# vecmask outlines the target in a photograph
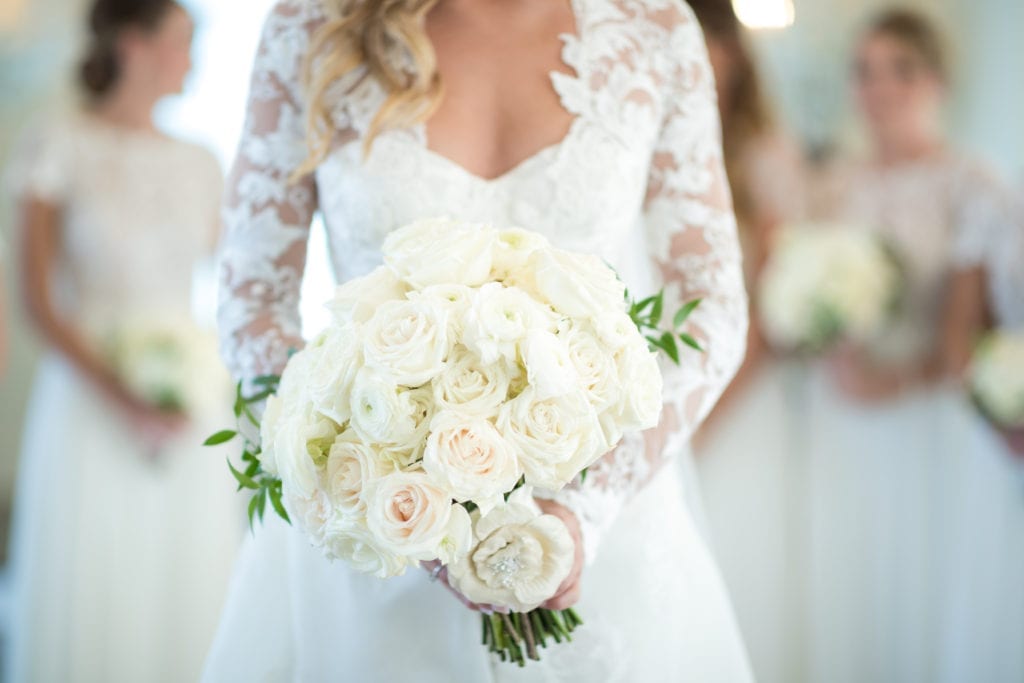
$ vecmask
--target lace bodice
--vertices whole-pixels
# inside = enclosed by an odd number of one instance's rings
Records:
[[[564,36],[563,59],[575,74],[551,73],[552,84],[574,119],[567,136],[493,180],[481,179],[427,148],[423,126],[382,133],[364,159],[361,140],[384,95],[379,85],[358,71],[335,89],[332,117],[338,132],[331,152],[312,175],[292,183],[288,177],[305,156],[300,68],[312,33],[324,18],[319,0],[280,0],[270,14],[256,59],[247,124],[231,179],[224,213],[228,229],[222,252],[220,321],[223,353],[235,375],[245,378],[283,369],[289,348],[302,346],[297,305],[310,219],[319,209],[326,225],[332,265],[340,280],[365,274],[380,263],[380,245],[389,231],[413,219],[444,214],[463,219],[516,225],[541,232],[559,247],[598,254],[612,264],[636,293],[649,293],[664,285],[672,302],[704,297],[689,331],[705,342],[707,353],[686,352],[682,368],[666,369],[666,410],[661,429],[631,437],[594,467],[585,482],[559,492],[559,498],[578,513],[592,554],[599,531],[614,518],[622,502],[655,472],[664,453],[677,452],[714,403],[741,361],[745,336],[746,306],[736,232],[722,165],[714,87],[702,35],[689,9],[677,0],[574,0],[577,33]]]
[[[103,326],[130,311],[169,310],[187,314],[190,309],[191,281],[196,261],[209,253],[217,222],[222,183],[220,165],[210,153],[200,147],[157,134],[117,129],[84,114],[73,114],[51,123],[27,138],[6,173],[14,194],[39,198],[60,208],[62,224],[61,265],[56,274],[60,303],[69,318],[87,326]]]
[[[948,151],[934,158],[890,168],[861,164],[851,164],[835,170],[830,184],[833,194],[828,203],[833,216],[854,226],[879,233],[895,251],[905,272],[906,285],[898,319],[893,329],[874,351],[884,360],[901,363],[923,357],[934,350],[938,342],[943,302],[949,276],[954,270],[990,265],[992,250],[1011,222],[1009,198],[1002,185],[988,169],[970,159]]]

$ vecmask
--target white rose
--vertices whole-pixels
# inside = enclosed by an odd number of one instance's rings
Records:
[[[425,437],[424,421],[429,413],[427,402],[433,403],[429,391],[425,388],[410,391],[397,386],[390,377],[370,368],[364,367],[356,374],[351,395],[351,425],[359,438],[368,443],[394,446],[403,449],[416,449],[416,441]]]
[[[498,231],[493,253],[491,279],[500,281],[515,274],[525,266],[531,254],[536,250],[551,248],[548,240],[538,233],[518,228],[509,228]]]
[[[530,329],[521,343],[521,353],[529,384],[534,387],[538,398],[543,399],[577,390],[580,386],[578,374],[569,354],[569,350],[564,340],[549,331],[541,329]]]
[[[311,408],[307,390],[310,379],[309,369],[312,359],[305,349],[293,355],[289,360],[282,374],[276,394],[269,397],[259,418],[261,451],[259,457],[263,470],[275,477],[278,473],[278,466],[274,446],[280,426],[285,416],[303,412],[308,412]],[[244,414],[239,421],[242,428],[251,424]]]
[[[325,529],[334,516],[334,509],[326,494],[321,490],[315,490],[311,496],[303,496],[285,486],[283,494],[283,503],[287,510],[291,521],[300,531],[304,532],[315,547],[323,547],[325,536]]]
[[[459,284],[441,284],[427,287],[409,294],[410,299],[423,299],[444,312],[448,325],[448,341],[453,343],[462,337],[465,317],[475,294],[475,289]]]
[[[281,417],[272,445],[279,474],[285,486],[290,488],[297,495],[310,498],[319,486],[319,472],[324,468],[331,446],[340,432],[340,427],[329,419],[311,411],[298,411]]]
[[[473,535],[475,546],[464,558],[448,566],[449,584],[473,602],[507,607],[516,612],[527,613],[552,597],[572,569],[575,553],[574,541],[564,523],[555,516],[541,514],[526,486],[514,492],[507,503],[496,508],[486,515],[474,513]]]
[[[407,467],[421,458],[429,432],[430,424],[436,409],[431,388],[428,386],[410,390],[400,390],[399,400],[401,420],[396,423],[395,431],[391,436],[392,441],[381,443],[379,447],[379,455],[383,460],[388,461],[401,468]]]
[[[390,463],[383,461],[373,447],[360,440],[352,431],[346,431],[337,437],[329,450],[326,466],[326,488],[336,508],[348,516],[362,517],[366,511],[366,503],[364,492],[366,486],[392,470]]]
[[[610,310],[621,310],[625,296],[625,287],[610,267],[594,255],[574,253],[556,249],[536,250],[530,257],[528,267],[532,269],[532,280],[537,294],[558,312],[573,317],[593,317]]]
[[[620,349],[636,339],[640,334],[636,325],[627,313],[622,310],[603,311],[592,318],[594,333],[602,345],[613,351]]]
[[[344,324],[351,322],[362,323],[370,319],[379,306],[388,301],[405,299],[408,289],[387,266],[380,266],[366,276],[351,279],[338,287],[333,297],[326,305],[336,323]]]
[[[416,222],[394,231],[385,240],[383,246],[384,261],[400,279],[418,289],[437,284],[457,283],[476,287],[488,280],[492,261],[491,256],[496,233],[495,229],[482,225],[456,221],[445,218],[438,218]]]
[[[518,288],[505,287],[498,283],[488,283],[479,289],[467,314],[463,342],[472,351],[478,355],[484,364],[494,363],[501,358],[514,362],[517,357],[517,344],[533,329],[553,329],[556,319],[552,311]]]
[[[455,346],[449,358],[445,370],[433,380],[432,387],[434,399],[438,408],[455,410],[467,416],[488,417],[495,415],[500,405],[507,399],[512,377],[518,373],[518,366],[501,361],[485,365],[479,362],[476,356],[463,346]]]
[[[436,484],[424,471],[399,471],[380,478],[367,488],[367,523],[377,545],[384,550],[398,554],[411,560],[428,561],[442,557],[456,557],[466,552],[471,541],[471,527],[467,511],[460,505],[452,503],[450,495]]]
[[[308,356],[306,370],[306,390],[316,409],[341,425],[351,418],[350,394],[355,375],[361,365],[360,340],[358,330],[354,325],[347,324],[343,326],[333,326],[317,337],[303,352]]]
[[[533,386],[529,386],[518,396],[504,405],[499,413],[497,427],[517,452],[528,485],[558,491],[584,468],[589,466],[605,452],[603,434],[595,412],[581,390],[547,399],[538,399]]]
[[[400,555],[383,549],[376,543],[373,535],[367,527],[364,519],[356,519],[336,517],[326,526],[323,536],[324,549],[329,558],[343,560],[356,571],[374,575],[379,578],[387,578],[402,575],[410,564],[408,560]]]
[[[626,431],[640,431],[655,427],[659,423],[663,402],[663,380],[656,354],[650,351],[645,340],[641,339],[619,351],[616,357],[616,364],[618,372],[618,381],[622,389],[622,393],[616,413],[619,429]]]
[[[570,327],[564,334],[568,357],[578,378],[578,382],[585,392],[594,408],[599,412],[617,403],[620,399],[623,379],[619,374],[613,353],[587,327],[578,324]],[[641,339],[633,326],[635,340]]]
[[[468,418],[454,412],[441,412],[433,420],[423,459],[424,470],[458,502],[472,501],[485,513],[502,501],[502,495],[513,489],[520,477],[520,471],[515,452],[490,421],[478,418]]]
[[[449,348],[445,311],[426,300],[421,298],[414,300],[385,302],[363,328],[363,353],[366,366],[376,368],[390,375],[398,385],[416,387],[427,383],[442,370]]]

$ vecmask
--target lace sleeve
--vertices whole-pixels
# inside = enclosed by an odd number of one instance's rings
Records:
[[[289,349],[302,347],[298,302],[310,223],[317,204],[315,183],[311,175],[293,181],[290,176],[306,157],[300,70],[317,17],[312,14],[315,3],[299,0],[279,0],[269,15],[255,59],[245,127],[228,183],[223,212],[225,235],[221,243],[218,318],[222,353],[233,375],[244,380],[283,370]]]
[[[583,483],[578,480],[552,497],[575,513],[581,524],[587,561],[595,559],[602,532],[615,520],[624,503],[653,477],[670,455],[680,453],[739,367],[745,349],[747,308],[735,220],[723,165],[713,79],[703,38],[690,10],[680,4],[669,25],[669,43],[658,57],[671,62],[657,73],[665,98],[662,128],[653,150],[645,208],[645,220],[653,262],[666,289],[667,311],[680,303],[700,297],[703,301],[690,319],[688,332],[700,341],[706,352],[683,351],[681,366],[664,363],[664,409],[659,427],[625,436],[619,446],[591,467]]]

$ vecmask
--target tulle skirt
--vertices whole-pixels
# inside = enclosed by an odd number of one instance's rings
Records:
[[[801,368],[780,362],[766,365],[705,434],[695,455],[713,548],[722,569],[750,655],[755,674],[759,683],[791,683],[800,680],[800,650],[802,623],[801,585],[805,581],[803,558],[807,531],[804,433],[807,425],[797,421],[801,408]]]
[[[442,586],[430,583],[425,571],[411,570],[401,577],[386,580],[355,574],[340,563],[329,563],[300,536],[277,519],[269,519],[247,544],[237,567],[225,612],[202,680],[211,683],[357,681],[364,683],[411,681],[418,683],[520,683],[662,682],[743,683],[751,680],[747,660],[719,574],[690,518],[676,468],[666,467],[627,506],[605,538],[596,562],[584,570],[583,593],[578,610],[585,622],[569,643],[542,649],[543,662],[529,662],[523,669],[491,659],[480,643],[480,617],[462,606]]]
[[[200,446],[204,437],[230,417],[221,414],[200,420],[164,448],[158,462],[153,461],[120,415],[62,359],[48,355],[40,364],[27,419],[13,522],[11,556],[14,603],[7,679],[8,683],[94,682],[98,683],[181,682],[196,679],[213,634],[236,549],[244,531],[244,513],[220,453]]]

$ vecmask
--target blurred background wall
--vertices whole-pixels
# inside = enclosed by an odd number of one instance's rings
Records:
[[[1024,178],[1024,88],[1019,87],[1024,70],[1024,53],[1017,34],[1024,23],[1024,3],[1020,0],[915,0],[903,4],[923,8],[942,22],[957,54],[957,81],[948,117],[954,140],[993,162],[1020,187]],[[861,137],[849,113],[847,90],[848,54],[858,27],[871,11],[893,4],[879,0],[795,0],[795,23],[787,28],[752,31],[752,38],[784,123],[810,153],[819,154],[833,147],[858,147]],[[0,0],[0,167],[5,165],[17,137],[32,122],[75,101],[71,78],[85,0]],[[272,0],[191,0],[187,3],[199,20],[193,83],[188,95],[164,106],[161,117],[168,130],[209,145],[227,165],[241,125],[248,70],[262,19]],[[19,310],[16,280],[17,238],[12,229],[13,208],[5,195],[0,202],[0,238],[7,324],[12,338],[11,350],[0,385],[0,548],[5,547],[5,522],[17,466],[21,426],[37,353],[37,342],[25,326]],[[313,236],[304,307],[311,327],[317,327],[318,305],[330,283],[321,231]],[[752,0],[770,5],[773,0]]]

